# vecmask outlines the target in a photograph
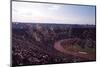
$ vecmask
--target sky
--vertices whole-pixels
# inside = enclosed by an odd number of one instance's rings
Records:
[[[13,1],[12,4],[12,22],[28,23],[51,23],[66,24],[91,24],[95,25],[95,6],[90,6],[74,5],[69,5],[59,4],[55,4],[39,3],[23,2],[17,2]]]

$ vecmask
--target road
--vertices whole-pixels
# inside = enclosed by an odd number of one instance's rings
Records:
[[[64,41],[68,42],[69,39],[65,39],[63,40],[62,40],[55,42],[54,47],[55,49],[61,52],[64,52],[62,53],[69,55],[67,54],[72,55],[73,55],[73,56],[82,58],[88,60],[95,60],[96,58],[95,54],[86,53],[78,51],[76,52],[70,51],[66,49],[65,50],[61,44],[62,41]]]

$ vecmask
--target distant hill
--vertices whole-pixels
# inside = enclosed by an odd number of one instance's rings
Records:
[[[44,23],[24,23],[16,22],[12,22],[12,28],[14,28],[18,29],[16,28],[25,29],[29,27],[33,27],[34,28],[37,24],[41,26],[42,25],[44,27],[49,28],[47,27],[52,27],[56,29],[56,28],[60,27],[58,28],[70,28],[68,27],[75,28],[95,28],[97,26],[95,25],[89,25],[85,24],[87,25],[75,24],[50,24],[46,23],[48,24]]]

